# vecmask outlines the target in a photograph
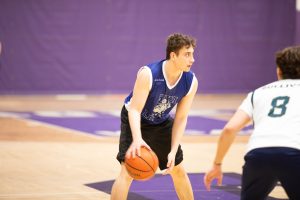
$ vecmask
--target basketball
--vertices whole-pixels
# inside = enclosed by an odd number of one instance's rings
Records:
[[[147,180],[153,177],[157,169],[158,165],[158,159],[156,155],[153,151],[151,151],[144,147],[141,147],[140,152],[141,150],[141,156],[136,155],[135,159],[131,157],[130,159],[125,158],[125,165],[128,172],[131,177],[136,180]]]

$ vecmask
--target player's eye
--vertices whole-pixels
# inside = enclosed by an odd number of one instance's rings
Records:
[[[190,53],[185,53],[185,57],[189,57],[190,55]]]

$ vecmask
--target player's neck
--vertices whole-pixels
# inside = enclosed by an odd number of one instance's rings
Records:
[[[282,72],[278,66],[276,70],[277,78],[278,80],[282,80],[283,79],[282,74]]]
[[[182,74],[182,70],[179,70],[172,61],[168,60],[167,59],[165,66],[165,72],[169,80],[175,80],[173,79],[177,80],[180,76]]]

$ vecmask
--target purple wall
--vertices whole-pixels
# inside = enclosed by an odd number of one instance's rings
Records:
[[[262,84],[275,80],[274,52],[286,46],[294,43],[296,28],[296,19],[295,0],[253,0],[249,1],[231,0],[188,0],[184,1],[164,0],[129,0],[125,1],[119,0],[62,0],[58,1],[46,0],[0,0],[0,40],[3,44],[3,50],[0,60],[0,93],[28,93],[89,92],[97,93],[116,92],[128,92],[132,88],[137,71],[140,66],[165,57],[165,40],[168,35],[174,32],[181,32],[192,35],[198,39],[198,47],[195,54],[196,62],[192,68],[200,81],[199,92],[203,93],[214,92],[246,92]]]
[[[299,7],[296,14],[296,29],[295,40],[295,44],[300,45],[300,0],[299,0],[298,7]]]

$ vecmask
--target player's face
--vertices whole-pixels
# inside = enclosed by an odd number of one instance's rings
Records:
[[[180,49],[178,55],[174,55],[174,61],[176,66],[181,70],[185,72],[191,71],[190,70],[190,69],[195,60],[194,57],[194,49],[191,45],[190,47],[184,47]]]

